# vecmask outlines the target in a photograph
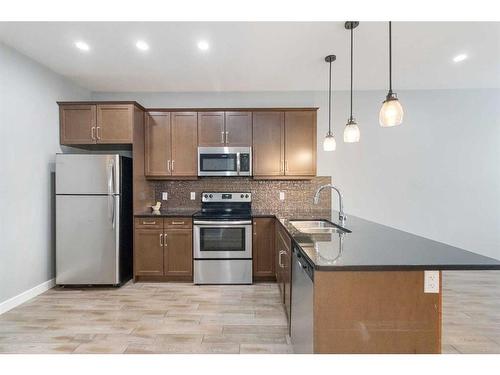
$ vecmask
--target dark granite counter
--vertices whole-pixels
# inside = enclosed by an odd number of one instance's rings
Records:
[[[465,250],[383,225],[353,216],[348,215],[344,227],[347,231],[328,234],[305,234],[298,231],[290,224],[290,220],[299,220],[326,219],[338,226],[338,212],[319,209],[315,210],[277,213],[265,210],[252,210],[252,217],[274,217],[279,220],[316,270],[324,271],[361,270],[500,270],[500,261]],[[165,209],[156,214],[151,211],[133,215],[137,217],[191,217],[197,210],[190,209]]]
[[[168,208],[164,210],[160,210],[160,213],[153,213],[152,210],[151,210],[136,214],[133,215],[136,217],[191,217],[194,213],[198,211],[197,209],[168,209]]]
[[[349,232],[326,234],[304,234],[298,231],[290,224],[290,220],[305,219],[327,219],[338,226],[338,212],[320,210],[308,212],[299,212],[276,216],[316,270],[325,271],[358,270],[500,270],[500,261],[465,250],[353,216],[348,216],[344,226]],[[264,212],[255,212],[256,217],[267,214]]]

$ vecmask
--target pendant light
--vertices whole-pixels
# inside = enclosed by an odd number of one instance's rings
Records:
[[[348,143],[352,143],[359,142],[360,138],[360,131],[358,126],[354,118],[352,113],[353,93],[353,29],[359,25],[359,22],[355,21],[349,21],[345,23],[345,29],[350,30],[351,50],[351,54],[350,67],[351,71],[350,86],[350,116],[346,125],[343,136],[344,142]]]
[[[383,104],[379,114],[379,120],[380,126],[385,127],[389,127],[396,126],[401,124],[403,120],[403,109],[397,97],[397,94],[392,91],[392,24],[393,23],[389,22],[389,91]]]
[[[329,55],[325,57],[325,61],[329,63],[329,84],[328,107],[328,112],[329,110],[328,119],[328,132],[324,140],[323,145],[323,151],[334,151],[336,148],[336,141],[331,129],[331,116],[332,118],[331,104],[332,88],[331,90],[332,77],[331,79],[332,73],[332,62],[336,60],[336,55]]]

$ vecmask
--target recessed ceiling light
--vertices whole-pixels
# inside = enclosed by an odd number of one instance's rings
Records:
[[[464,61],[468,56],[465,54],[458,54],[460,55],[456,55],[453,59],[453,61],[457,63],[458,62]]]
[[[199,41],[197,45],[200,50],[205,51],[209,49],[209,45],[207,41],[201,40],[203,41]]]
[[[83,51],[88,51],[90,50],[90,46],[86,43],[82,41],[76,41],[75,44],[75,46],[79,49]]]
[[[144,41],[140,40],[136,42],[136,46],[139,50],[144,51],[150,50],[149,49],[149,45]]]

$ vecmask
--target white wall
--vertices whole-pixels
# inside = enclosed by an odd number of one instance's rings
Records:
[[[52,192],[53,186],[54,154],[59,152],[58,107],[55,101],[64,100],[86,100],[90,98],[90,92],[78,87],[46,68],[0,43],[0,237],[0,303],[54,278],[54,256],[53,197]]]
[[[334,127],[337,139],[337,152],[327,153],[322,151],[322,139],[327,130],[327,92],[252,92],[246,93],[226,92],[172,93],[93,93],[93,98],[101,100],[136,100],[147,107],[242,107],[315,106],[320,107],[318,114],[318,175],[332,175],[335,182],[344,192],[346,211],[351,214],[463,248],[500,259],[500,90],[454,90],[406,91],[398,93],[406,111],[404,124],[400,127],[384,129],[378,125],[378,111],[386,93],[382,91],[355,92],[354,112],[361,129],[361,142],[357,144],[343,144],[342,133],[348,114],[348,92],[334,92]]]

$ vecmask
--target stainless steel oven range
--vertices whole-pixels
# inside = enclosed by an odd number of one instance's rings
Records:
[[[252,284],[252,232],[251,209],[251,192],[203,192],[202,197],[202,209],[193,215],[193,240],[194,284]]]

